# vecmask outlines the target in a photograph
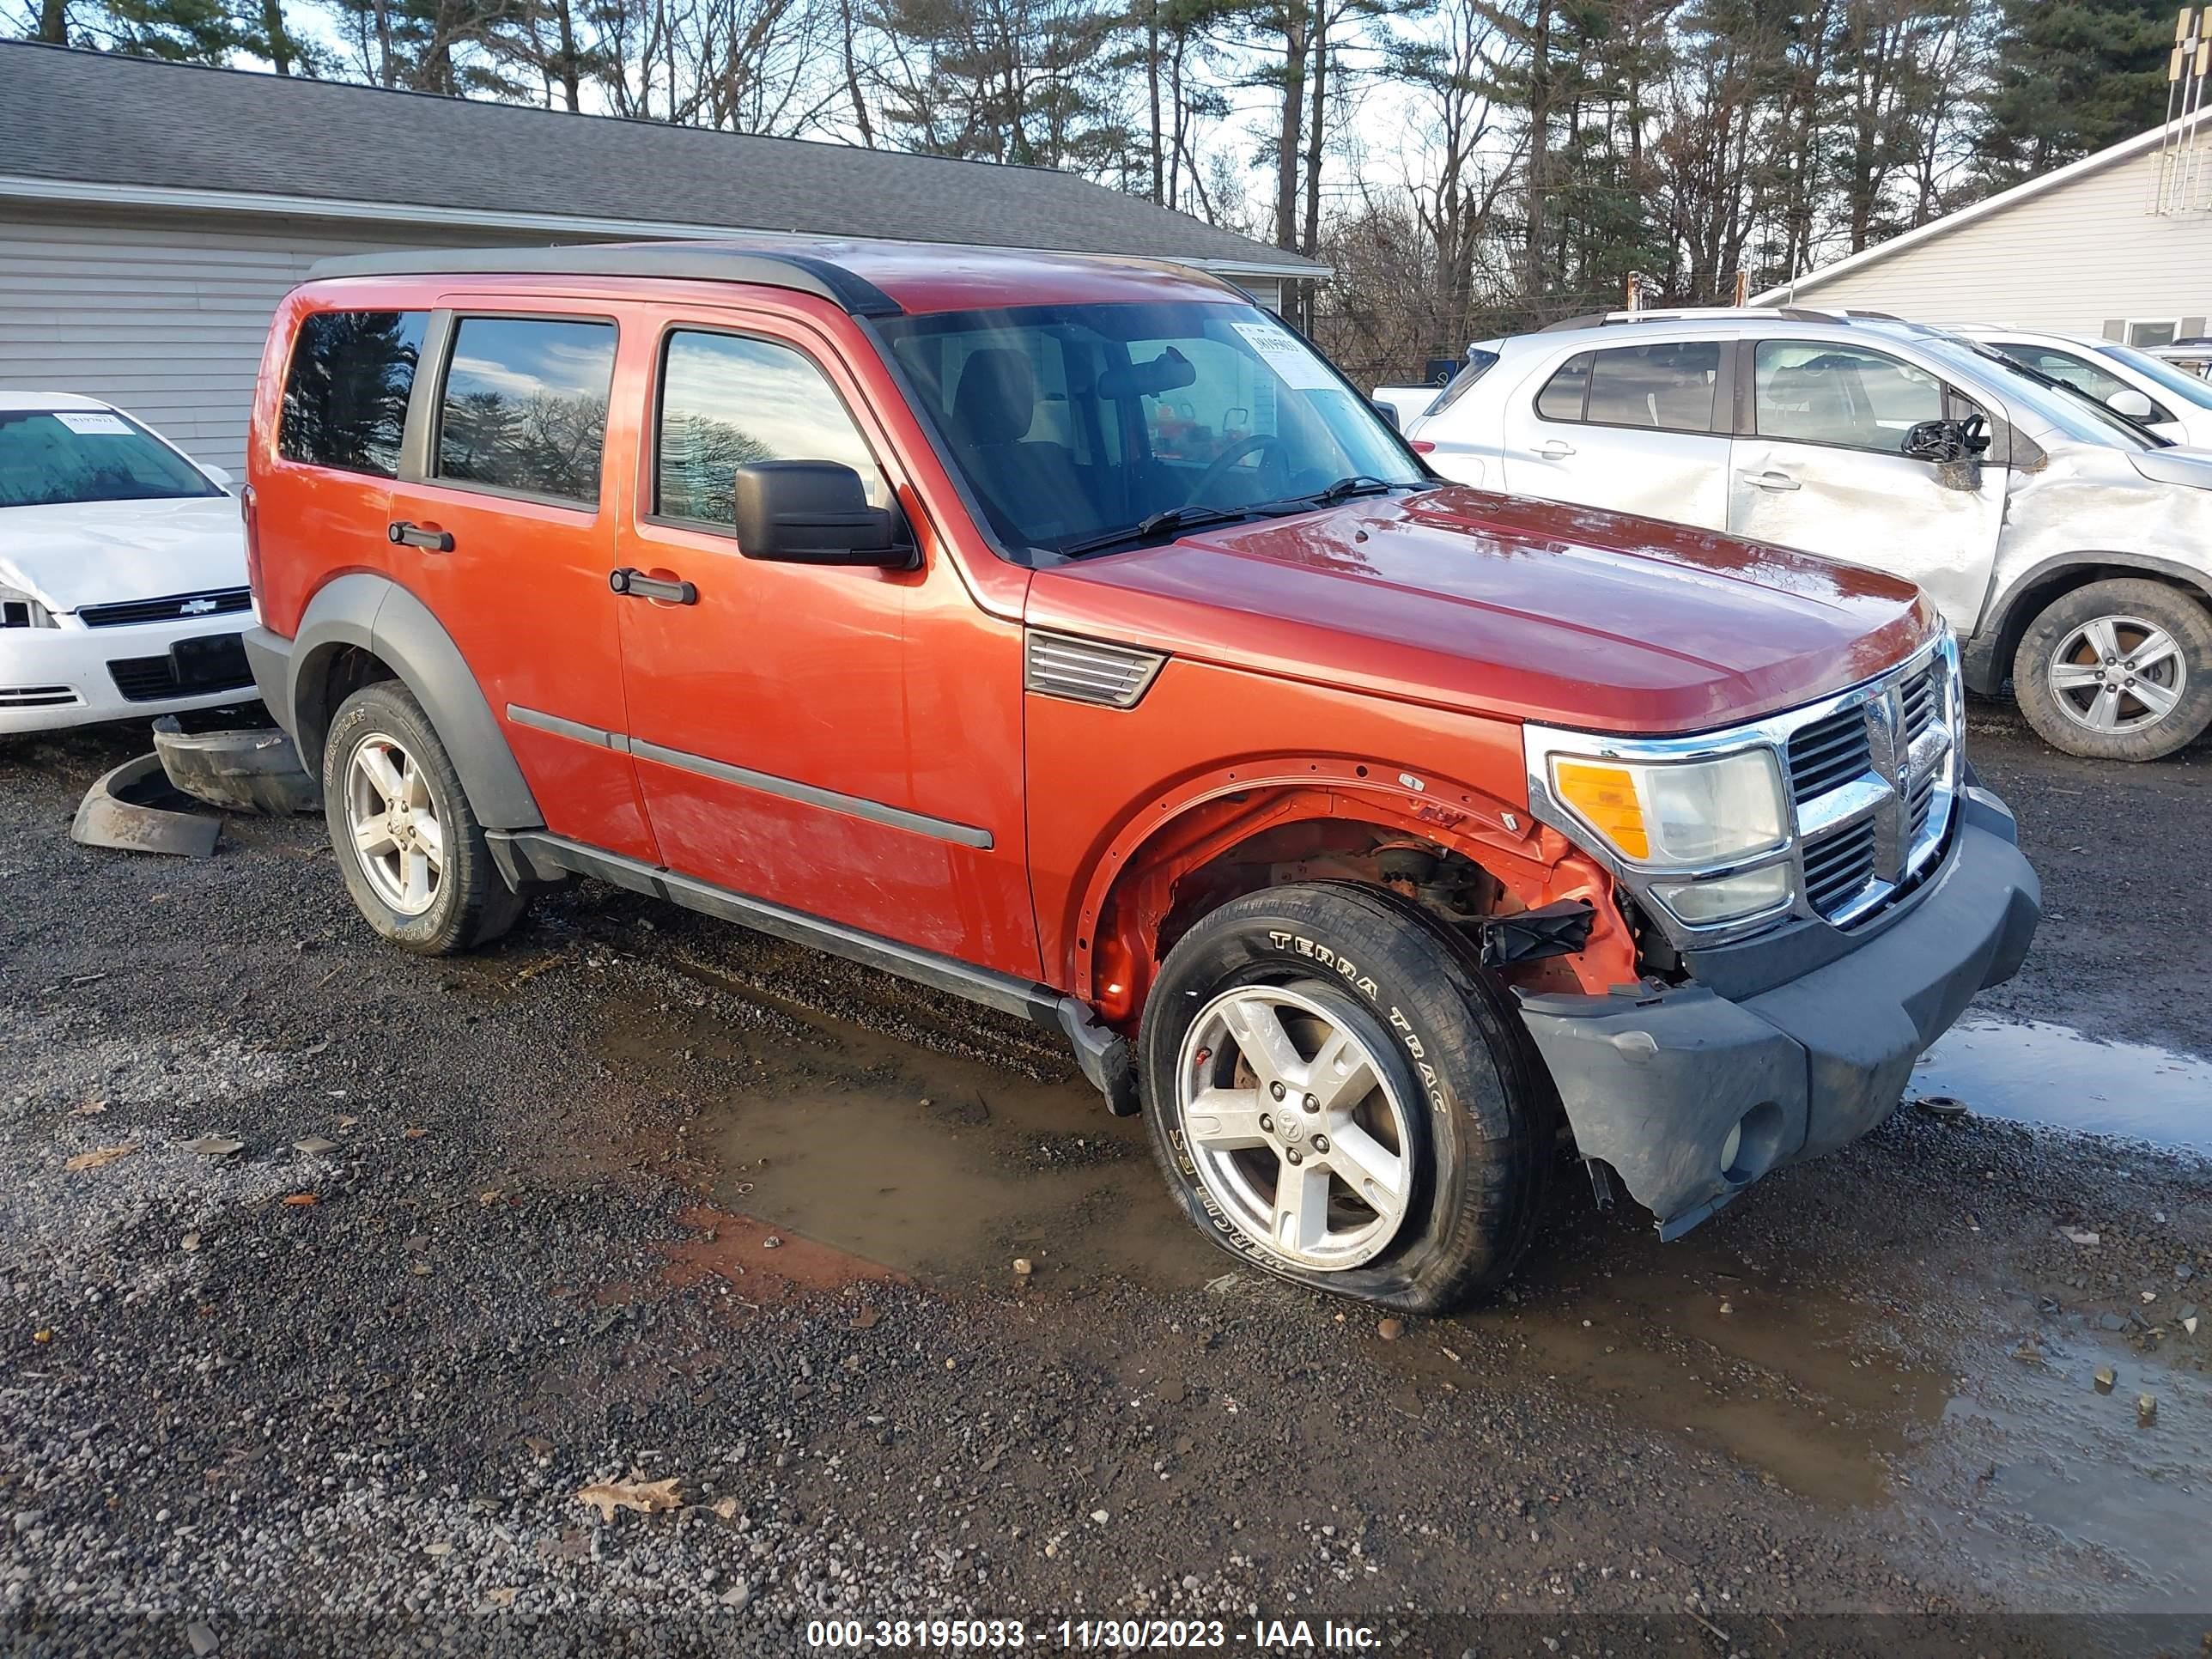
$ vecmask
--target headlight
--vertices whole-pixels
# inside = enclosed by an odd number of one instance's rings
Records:
[[[1553,793],[1626,860],[1639,865],[1699,866],[1750,857],[1783,847],[1788,836],[1779,775],[1771,753],[1762,749],[1706,761],[1650,763],[1555,755],[1550,762]]]
[[[0,585],[0,628],[10,629],[32,628],[52,628],[58,625],[44,605],[28,593]]]

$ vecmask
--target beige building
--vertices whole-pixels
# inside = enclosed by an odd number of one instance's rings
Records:
[[[2099,336],[2150,348],[2204,332],[2212,313],[2212,107],[2149,131],[1757,295],[1753,303],[1879,310],[1916,320],[1990,324]]]

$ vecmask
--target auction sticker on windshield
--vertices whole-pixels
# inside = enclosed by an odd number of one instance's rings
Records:
[[[1273,324],[1237,321],[1231,325],[1286,385],[1297,389],[1334,389],[1338,383],[1328,367],[1295,336]]]
[[[114,415],[98,411],[57,411],[53,416],[70,431],[79,435],[128,435],[131,430],[128,425]]]

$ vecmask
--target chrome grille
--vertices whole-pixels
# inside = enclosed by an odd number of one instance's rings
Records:
[[[1125,709],[1135,706],[1166,659],[1163,655],[1127,646],[1032,630],[1026,637],[1025,688],[1031,692]]]
[[[1905,678],[1901,685],[1900,694],[1904,714],[1904,727],[1908,741],[1917,738],[1928,729],[1936,714],[1936,695],[1933,665]]]
[[[81,607],[77,615],[88,629],[181,620],[243,611],[251,608],[251,593],[247,586],[236,587]]]
[[[1790,739],[1789,769],[1793,799],[1800,804],[1809,800],[1865,772],[1870,765],[1869,736],[1863,713],[1857,708],[1847,708],[1804,726]]]
[[[1849,826],[1806,849],[1803,860],[1806,899],[1814,911],[1826,916],[1840,910],[1863,893],[1874,877],[1876,836],[1872,823],[1863,822]]]

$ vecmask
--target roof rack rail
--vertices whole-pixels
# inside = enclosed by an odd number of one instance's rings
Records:
[[[637,276],[747,283],[814,294],[855,316],[872,318],[902,315],[901,305],[876,285],[826,258],[739,241],[702,240],[619,243],[544,247],[441,249],[334,257],[317,262],[308,272],[308,281],[357,276],[465,274]]]
[[[1848,323],[1855,319],[1899,320],[1889,313],[1862,309],[1830,310],[1796,307],[1682,307],[1588,313],[1545,325],[1538,332],[1565,331],[1638,323],[1758,319],[1797,322]]]

